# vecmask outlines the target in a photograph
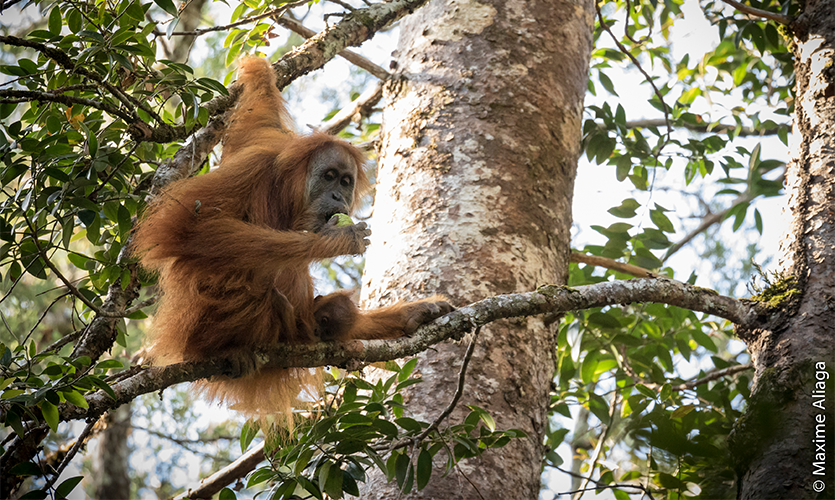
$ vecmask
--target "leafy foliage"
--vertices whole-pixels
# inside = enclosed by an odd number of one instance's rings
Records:
[[[793,114],[791,54],[775,25],[732,14],[721,2],[706,2],[703,6],[706,16],[719,27],[720,43],[697,61],[673,58],[670,43],[674,21],[681,18],[683,1],[668,1],[617,1],[601,3],[589,91],[594,96],[605,97],[588,106],[583,130],[586,156],[591,164],[610,166],[617,181],[628,182],[636,193],[655,190],[658,171],[672,172],[694,191],[709,180],[717,184],[710,205],[725,220],[733,220],[732,231],[746,231],[745,218],[753,211],[754,230],[763,233],[763,217],[752,205],[755,200],[781,194],[783,161],[761,158],[761,144],[752,137],[742,145],[738,139],[761,134],[775,135],[786,145],[789,123],[760,118],[761,109],[781,117]],[[626,498],[637,490],[650,491],[655,498],[679,498],[682,493],[698,498],[729,498],[734,495],[736,478],[724,440],[749,396],[751,375],[746,365],[748,356],[733,341],[731,325],[670,306],[648,304],[579,311],[564,318],[558,336],[557,390],[552,394],[552,424],[546,440],[553,451],[562,443],[570,444],[577,458],[571,469],[593,479],[596,488],[614,489],[616,498]],[[591,228],[604,237],[605,244],[586,245],[583,252],[618,260],[673,277],[674,270],[664,264],[677,247],[675,238],[685,226],[667,208],[655,202],[645,206],[634,197],[627,198],[608,211],[621,222]],[[650,102],[664,119],[628,120],[622,87],[610,75],[626,65],[640,65],[653,81]],[[597,272],[593,266],[570,265],[570,286],[630,277],[616,271]],[[757,8],[795,14],[791,1],[748,2]],[[730,96],[741,104],[713,116],[701,110]],[[545,456],[550,466],[561,468],[563,460],[554,452]],[[719,240],[708,240],[706,245],[716,245],[714,257],[728,252]],[[683,366],[699,366],[686,381],[680,374]],[[575,419],[574,434],[560,425],[564,418]],[[612,458],[621,452],[629,456],[612,467]],[[694,273],[686,280],[693,284],[697,277]]]
[[[290,434],[281,430],[267,434],[267,455],[271,464],[254,471],[249,475],[246,485],[250,488],[266,483],[269,487],[268,496],[275,499],[311,496],[315,498],[343,498],[344,494],[359,495],[359,483],[366,481],[366,471],[376,466],[390,482],[395,480],[403,493],[423,489],[429,481],[433,472],[433,463],[441,464],[445,475],[462,459],[476,457],[490,449],[504,446],[514,438],[526,437],[522,430],[497,431],[492,417],[480,408],[472,406],[462,423],[426,433],[431,424],[408,417],[408,410],[403,404],[402,390],[422,380],[410,375],[416,363],[414,358],[401,367],[391,361],[385,364],[391,374],[372,383],[354,375],[345,376],[337,369],[332,370],[325,405],[313,414],[303,418]],[[241,442],[242,450],[246,450],[258,432],[259,423],[249,423],[244,429]]]

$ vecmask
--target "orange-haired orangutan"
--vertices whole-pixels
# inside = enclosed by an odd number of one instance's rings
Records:
[[[272,68],[266,60],[253,58],[241,62],[239,82],[244,86],[225,137],[220,167],[206,174],[172,183],[148,208],[134,234],[133,245],[144,266],[159,272],[162,299],[154,320],[150,355],[160,363],[228,356],[238,360],[246,369],[255,370],[253,349],[315,341],[318,333],[323,340],[394,338],[412,333],[418,326],[450,311],[452,307],[439,297],[362,312],[341,292],[315,299],[308,265],[319,259],[364,252],[371,232],[364,222],[339,228],[334,213],[351,213],[368,187],[361,152],[346,143],[324,134],[296,135],[291,131]],[[222,379],[199,383],[210,398],[224,402],[248,414],[288,414],[300,390],[317,381],[311,370],[303,368],[290,370],[262,369],[237,379]]]

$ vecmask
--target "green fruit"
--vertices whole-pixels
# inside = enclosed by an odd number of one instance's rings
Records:
[[[354,224],[354,221],[346,214],[338,213],[333,216],[337,217],[337,221],[336,226],[339,227],[349,226]]]

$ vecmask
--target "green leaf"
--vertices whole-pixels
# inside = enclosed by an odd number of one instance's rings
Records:
[[[24,476],[41,475],[42,472],[39,466],[34,463],[30,462],[23,462],[15,465],[9,469],[9,474],[19,476]]]
[[[606,74],[601,71],[598,75],[600,82],[604,87],[607,91],[615,96],[619,96],[610,78]]]
[[[295,463],[294,468],[294,473],[297,475],[301,475],[304,470],[308,465],[315,451],[311,448],[307,448],[299,454],[299,456]]]
[[[402,453],[397,456],[395,463],[395,475],[397,482],[398,486],[403,489],[406,482],[408,472],[411,472],[411,463],[408,456]]]
[[[178,11],[175,5],[172,0],[154,0],[154,3],[164,10],[166,12],[174,17],[178,17]]]
[[[77,9],[73,8],[74,9],[70,9],[67,15],[67,24],[69,28],[72,33],[77,33],[81,30],[82,26],[82,18],[81,14]]]
[[[19,498],[19,500],[40,500],[48,498],[48,492],[44,490],[37,489],[28,492]]]
[[[661,210],[653,209],[655,210],[650,210],[650,218],[652,221],[661,231],[669,233],[674,233],[675,231],[673,224]]]
[[[719,352],[713,340],[706,334],[702,330],[698,329],[693,329],[689,331],[692,337],[695,342],[709,351],[714,353]]]
[[[617,159],[616,176],[617,180],[621,182],[627,179],[632,167],[632,162],[631,157],[627,155],[623,155]]]
[[[99,378],[91,375],[87,377],[90,381],[92,383],[98,387],[114,400],[116,400],[116,396],[111,386]]]
[[[690,404],[686,405],[683,405],[672,412],[671,417],[674,418],[681,418],[685,416],[694,410],[697,406]]]
[[[422,449],[417,460],[416,476],[417,489],[422,490],[428,483],[431,477],[432,469],[432,457],[428,450]]]
[[[634,217],[636,214],[636,210],[642,205],[632,198],[628,198],[623,201],[620,206],[611,208],[607,211],[616,217],[628,219]]]
[[[247,449],[258,432],[259,430],[258,426],[250,421],[244,422],[241,432],[240,441],[242,453],[246,452]]]
[[[125,10],[125,14],[136,22],[140,22],[144,21],[145,15],[145,10],[141,4],[139,0],[134,0],[128,4]],[[133,23],[130,24],[133,25]]]
[[[331,461],[325,461],[319,468],[317,476],[318,478],[319,489],[323,491],[325,490],[325,486],[327,482],[330,471],[333,464]]]
[[[672,389],[671,384],[667,383],[664,383],[659,393],[659,399],[662,401],[666,401],[672,394]]]
[[[267,481],[273,478],[275,475],[274,471],[269,467],[262,467],[252,472],[247,479],[246,487],[249,488],[256,485]]]
[[[701,95],[702,91],[699,87],[693,87],[688,90],[682,93],[681,97],[677,100],[683,104],[689,105],[694,101],[697,96]]]
[[[635,388],[642,394],[648,398],[653,399],[655,399],[656,395],[655,391],[654,391],[645,385],[640,383],[635,385]]]
[[[98,140],[95,133],[89,130],[89,128],[83,123],[79,124],[85,133],[87,140],[87,147],[88,153],[91,158],[95,158],[98,151]]]
[[[761,146],[759,142],[753,149],[749,158],[749,171],[754,171],[759,163]]]
[[[756,228],[759,234],[762,235],[763,231],[763,222],[762,217],[758,209],[755,209],[754,214]]]
[[[59,413],[57,407],[53,404],[46,400],[42,400],[39,404],[42,413],[45,420],[54,433],[55,431],[56,433],[59,422]]]
[[[236,495],[234,491],[227,487],[222,489],[219,493],[218,500],[236,500]]]
[[[415,432],[419,432],[422,430],[422,426],[415,420],[411,418],[405,417],[395,419],[395,423],[402,428],[408,431]]]
[[[342,490],[350,495],[356,496],[360,496],[359,488],[356,481],[352,475],[345,469],[342,473],[343,477]]]
[[[60,10],[57,4],[50,12],[48,20],[48,29],[50,33],[54,36],[59,36],[62,28],[62,18]]]
[[[304,476],[299,476],[295,478],[299,483],[305,490],[316,498],[322,500],[323,498],[321,491],[308,479]]]
[[[108,359],[98,363],[95,368],[100,369],[108,370],[109,369],[116,369],[124,367],[123,363],[117,360],[113,359]]]
[[[196,78],[196,82],[201,85],[222,95],[228,95],[228,90],[222,83],[210,78],[202,77],[197,79]]]
[[[597,364],[598,359],[600,355],[597,351],[590,351],[585,357],[582,363],[581,372],[581,379],[585,385],[592,382],[595,371]]]
[[[417,358],[413,358],[405,363],[401,369],[398,375],[398,382],[404,382],[412,373],[415,367],[417,362]]]
[[[55,493],[56,498],[66,498],[73,490],[83,478],[85,476],[76,476],[68,479],[64,481],[56,488]]]
[[[326,481],[324,484],[324,492],[330,496],[331,498],[338,499],[343,497],[343,492],[342,488],[343,482],[343,472],[339,466],[332,466],[327,475]]]
[[[484,423],[491,432],[494,432],[496,428],[495,422],[492,416],[485,411],[481,411],[479,415],[480,420]]]
[[[70,390],[62,393],[67,401],[72,404],[81,408],[85,409],[89,408],[89,405],[84,397],[78,392],[74,390]]]

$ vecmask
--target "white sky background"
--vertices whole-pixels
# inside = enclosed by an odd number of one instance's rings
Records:
[[[586,244],[604,244],[605,238],[588,227],[593,224],[604,226],[620,221],[606,211],[612,206],[617,206],[620,200],[631,197],[644,204],[648,199],[672,210],[681,218],[699,212],[695,200],[672,190],[653,189],[647,192],[635,191],[629,181],[621,183],[616,180],[613,166],[590,164],[583,155],[579,165],[574,194],[574,224],[572,248],[581,248]],[[349,101],[350,82],[357,83],[356,75],[352,75],[350,64],[337,57],[324,68],[295,81],[286,94],[298,129],[303,132],[309,124],[317,124],[332,108],[332,103],[323,102],[321,95],[339,96],[342,106]],[[761,238],[755,233],[732,232],[728,221],[723,225],[719,236],[729,245],[736,243],[742,245],[736,255],[742,259],[746,239],[759,239],[761,247],[758,263],[770,261],[770,269],[776,265],[777,246],[785,227],[781,212],[786,196],[756,201],[752,206],[760,209],[764,222],[764,232]],[[696,0],[687,0],[683,8],[685,18],[674,25],[672,52],[676,60],[689,53],[691,63],[700,59],[704,52],[719,43],[718,30],[706,21]],[[660,112],[648,104],[652,89],[636,71],[626,72],[613,68],[607,72],[620,94],[634,96],[620,101],[625,109],[628,120],[660,117]],[[698,285],[712,287],[710,265],[701,260],[692,242],[666,263],[676,271],[676,278],[686,280],[692,270],[699,274]],[[396,28],[386,33],[379,34],[359,48],[353,49],[386,69],[397,42],[398,32]],[[657,168],[655,186],[687,190],[683,177],[683,163],[667,172]],[[568,490],[570,483],[565,474],[548,472],[544,478],[549,487],[540,498],[550,499],[552,493]],[[788,151],[776,137],[762,141],[762,158],[788,159]],[[141,452],[132,455],[131,466],[138,470],[153,473],[153,460],[165,460],[165,456],[149,457]],[[203,425],[229,418],[229,412],[212,407],[204,407],[200,421]],[[211,24],[223,24],[228,22],[230,10],[220,2],[212,2]],[[197,43],[191,59],[191,64],[219,51],[209,48],[202,37]],[[318,31],[324,27],[320,15],[313,14],[305,22],[305,26]],[[712,108],[695,108],[693,112],[723,115],[721,102]],[[140,449],[147,440],[147,433],[138,431],[133,433],[134,442]],[[602,104],[604,91],[598,84],[600,98],[587,94],[586,104]],[[315,11],[339,11],[338,7],[326,1],[314,7]],[[188,464],[190,478],[178,478],[185,484],[197,476],[197,464]],[[699,366],[689,366],[683,362],[678,365],[684,373],[697,373]],[[646,210],[641,221],[629,220],[632,225],[651,224]],[[750,150],[757,142],[756,138],[742,139],[742,145]],[[570,450],[564,445],[559,451],[568,465],[570,459]],[[64,478],[78,475],[78,469],[71,465],[64,473]],[[15,24],[7,12],[0,23]],[[282,37],[273,43],[277,46],[285,41],[286,32],[281,28]],[[607,33],[601,36],[601,43],[611,46]],[[686,219],[685,227],[692,228],[699,222]],[[76,488],[74,498],[84,498],[81,488]],[[609,492],[594,498],[613,498]],[[665,97],[670,103],[677,91]],[[725,207],[731,200],[732,196],[725,196]],[[777,116],[773,119],[779,123],[786,118]],[[750,208],[748,223],[754,219]],[[727,102],[729,109],[737,103]],[[732,267],[742,263],[730,261]],[[717,166],[715,176],[722,170]],[[140,423],[153,427],[153,423]]]

